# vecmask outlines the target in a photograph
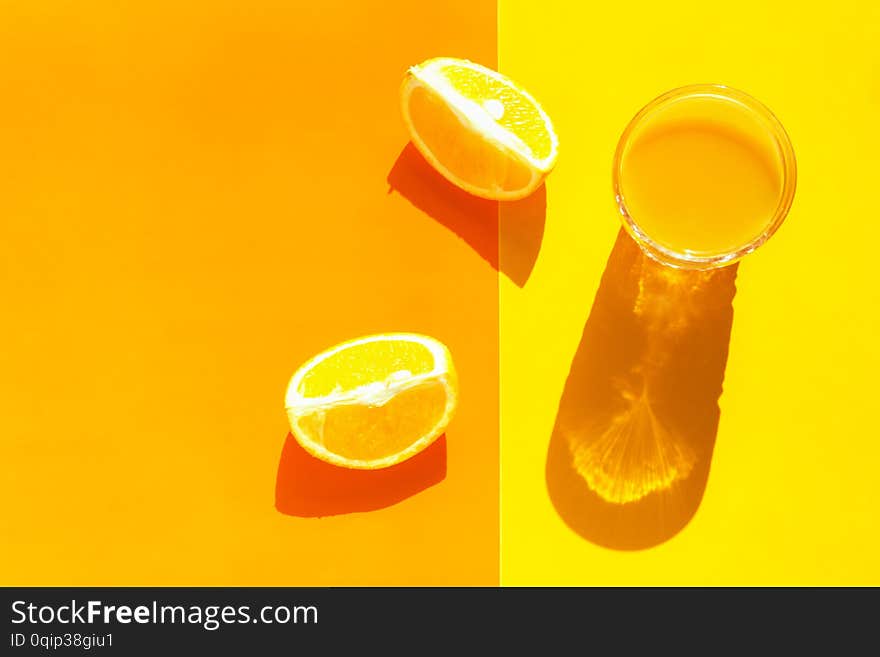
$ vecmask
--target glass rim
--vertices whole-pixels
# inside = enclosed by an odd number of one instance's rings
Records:
[[[613,161],[613,189],[624,227],[647,255],[660,262],[674,267],[690,269],[712,269],[734,263],[764,244],[777,230],[785,219],[792,204],[796,188],[797,168],[793,147],[783,125],[767,106],[743,91],[722,84],[694,84],[676,88],[662,94],[648,103],[629,121],[618,142]],[[701,255],[671,249],[656,242],[639,227],[637,220],[630,215],[621,186],[621,171],[624,153],[636,128],[648,117],[660,108],[685,99],[699,97],[713,97],[736,103],[761,120],[777,148],[782,167],[782,188],[776,209],[763,231],[746,243],[724,253]]]

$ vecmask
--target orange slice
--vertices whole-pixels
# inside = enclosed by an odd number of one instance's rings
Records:
[[[456,409],[458,396],[456,375],[449,351],[442,343],[430,337],[416,334],[397,333],[369,336],[342,343],[316,356],[304,364],[292,377],[286,393],[286,408],[293,435],[305,450],[317,458],[342,467],[362,469],[384,468],[406,460],[424,449],[444,432]]]
[[[549,117],[531,95],[503,74],[466,60],[436,57],[408,70],[401,88],[402,112],[413,142],[426,159],[449,181],[474,195],[495,200],[515,200],[525,197],[537,189],[557,162],[558,140]]]

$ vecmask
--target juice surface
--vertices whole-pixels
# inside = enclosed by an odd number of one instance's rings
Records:
[[[621,189],[629,214],[641,230],[656,243],[673,251],[701,255],[715,255],[737,250],[761,234],[772,220],[782,192],[783,178],[781,159],[767,128],[744,107],[732,101],[715,97],[699,97],[694,99],[683,99],[646,117],[639,125],[623,155],[620,176]]]

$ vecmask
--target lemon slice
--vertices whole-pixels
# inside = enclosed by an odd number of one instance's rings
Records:
[[[436,58],[410,68],[401,86],[401,107],[412,141],[425,158],[449,181],[474,195],[493,200],[516,200],[533,193],[556,164],[558,151],[558,140],[550,119],[535,99],[519,85],[500,73],[466,60],[450,58]]]
[[[317,458],[342,467],[362,469],[384,468],[406,460],[424,449],[445,431],[456,409],[458,397],[457,378],[449,350],[436,339],[419,334],[395,333],[369,336],[342,343],[312,358],[295,373],[288,386],[285,403],[292,433],[305,450]]]

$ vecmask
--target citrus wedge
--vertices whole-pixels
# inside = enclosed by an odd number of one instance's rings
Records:
[[[558,140],[549,117],[531,95],[506,76],[470,61],[451,58],[436,58],[410,68],[401,86],[401,103],[403,115],[413,143],[428,161],[449,181],[474,195],[495,200],[515,200],[525,197],[537,189],[557,162]]]
[[[406,460],[424,449],[444,432],[456,409],[458,396],[456,375],[449,351],[442,343],[430,337],[416,334],[396,333],[369,336],[342,343],[312,358],[295,373],[288,386],[285,403],[292,433],[303,448],[318,459],[343,467],[361,469],[384,468]]]

